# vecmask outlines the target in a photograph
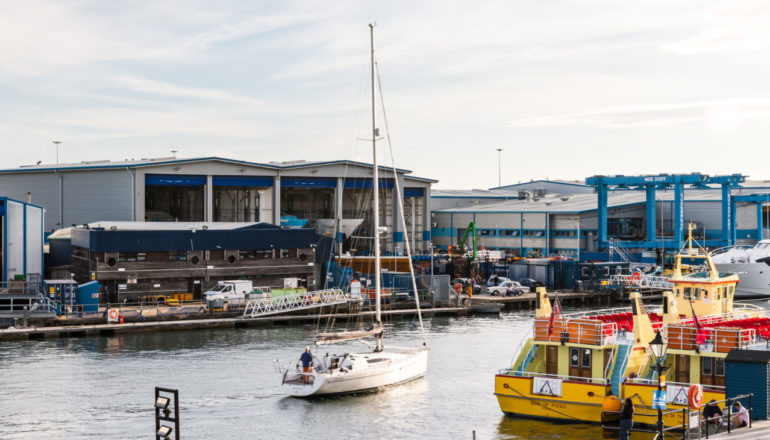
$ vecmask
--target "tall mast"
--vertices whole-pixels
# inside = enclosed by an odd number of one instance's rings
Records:
[[[373,160],[373,206],[374,228],[375,278],[375,293],[376,323],[381,326],[381,277],[380,242],[379,219],[379,178],[377,156],[377,145],[376,147],[377,136],[375,112],[375,68],[374,61],[373,24],[370,22],[370,42],[371,64],[371,74],[372,138]],[[376,351],[382,351],[381,332],[377,337],[377,346]]]

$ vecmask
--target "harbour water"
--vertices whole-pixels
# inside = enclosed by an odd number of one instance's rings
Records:
[[[153,387],[179,388],[182,439],[230,438],[247,439],[316,438],[332,435],[336,438],[428,439],[432,438],[471,439],[474,430],[478,439],[602,439],[601,427],[581,424],[563,424],[508,418],[501,413],[493,392],[494,372],[510,363],[516,347],[531,327],[533,312],[515,312],[496,317],[438,318],[426,319],[427,340],[431,349],[427,378],[374,393],[309,401],[284,397],[279,392],[274,359],[294,360],[314,336],[314,325],[239,329],[202,330],[39,341],[7,342],[0,344],[0,439],[59,439],[104,438],[145,439],[153,436]],[[414,344],[419,338],[419,328],[413,320],[389,322],[387,343],[394,345]],[[347,346],[330,346],[317,349],[317,354],[362,350],[360,343]],[[638,433],[635,438],[648,438]]]

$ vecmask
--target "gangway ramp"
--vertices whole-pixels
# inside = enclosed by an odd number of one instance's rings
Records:
[[[326,289],[324,290],[291,294],[284,296],[280,296],[250,300],[247,303],[242,318],[254,318],[271,315],[335,305],[344,304],[352,299],[340,289]]]

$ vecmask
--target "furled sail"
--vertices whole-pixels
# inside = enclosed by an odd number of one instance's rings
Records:
[[[381,334],[383,330],[382,326],[378,324],[374,324],[374,325],[364,330],[336,332],[332,333],[318,333],[315,344],[317,346],[352,340],[361,339],[369,337],[375,337]]]

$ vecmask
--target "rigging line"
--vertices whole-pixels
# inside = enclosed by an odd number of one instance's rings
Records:
[[[384,103],[384,97],[382,92],[381,81],[377,62],[375,60],[375,69],[377,76],[377,82],[379,93],[384,125],[385,125],[387,142],[390,155],[397,198],[397,203],[399,207],[400,219],[404,235],[404,241],[409,261],[409,267],[412,284],[415,296],[415,303],[420,326],[421,334],[423,341],[423,345],[427,345],[426,342],[424,327],[420,306],[420,300],[415,277],[410,242],[405,219],[402,192],[399,184],[397,171],[395,163],[392,145],[387,116]]]

